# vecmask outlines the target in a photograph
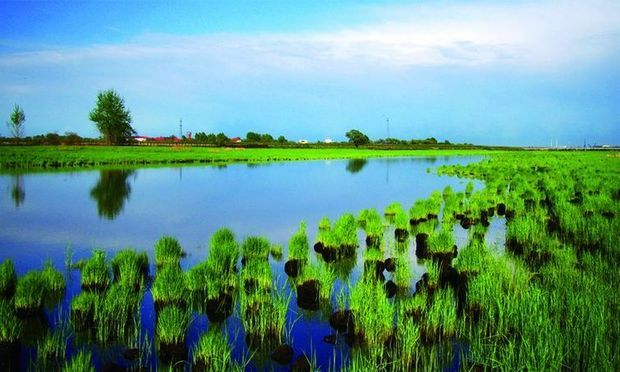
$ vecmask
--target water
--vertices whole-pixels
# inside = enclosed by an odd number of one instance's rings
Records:
[[[9,174],[0,176],[0,260],[11,258],[20,276],[28,270],[40,268],[46,259],[51,259],[57,268],[63,268],[68,251],[73,260],[88,258],[95,247],[111,252],[127,247],[147,251],[152,261],[154,243],[164,234],[175,235],[188,255],[181,263],[185,270],[208,256],[208,240],[212,233],[223,226],[234,230],[238,241],[249,235],[261,235],[285,247],[283,262],[272,261],[274,276],[285,282],[283,270],[288,240],[303,220],[307,222],[310,241],[314,239],[318,222],[324,215],[333,220],[347,212],[357,214],[361,209],[375,208],[381,213],[388,204],[399,201],[407,211],[416,199],[428,197],[433,190],[440,190],[449,185],[456,191],[463,191],[466,181],[438,175],[426,170],[441,165],[479,161],[480,157],[436,157],[430,158],[413,158],[287,162],[260,164],[234,164],[226,166],[198,166],[170,168],[109,169],[56,173]],[[317,315],[297,320],[292,332],[296,357],[303,350],[313,352],[319,361],[339,360],[348,353],[345,345],[334,346],[323,343],[322,337],[331,333],[328,323]],[[242,336],[237,335],[240,322],[232,316],[227,323],[231,335],[237,334],[235,357],[239,359],[246,350]],[[73,272],[69,276],[68,291],[60,307],[70,308],[70,300],[79,290],[79,273]],[[209,324],[205,317],[199,317],[190,325],[188,344],[192,345]],[[147,331],[152,335],[153,319],[152,301],[148,294],[144,300],[142,312]],[[290,321],[294,320],[298,310],[293,299],[290,308]],[[424,271],[414,263],[412,268],[416,281]],[[54,312],[46,315],[53,324],[59,316]],[[474,183],[477,189],[482,187],[481,183]],[[352,275],[360,274],[357,268]]]

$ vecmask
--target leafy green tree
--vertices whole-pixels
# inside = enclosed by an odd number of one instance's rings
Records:
[[[260,142],[261,140],[261,136],[259,133],[253,132],[248,132],[246,135],[246,141],[249,142]]]
[[[222,146],[226,145],[230,143],[230,138],[223,133],[218,133],[215,137],[214,143],[218,146]]]
[[[26,119],[25,114],[23,110],[19,105],[15,104],[12,112],[10,116],[10,120],[7,124],[11,132],[14,137],[19,139],[23,136],[24,128],[24,123]]]
[[[278,140],[277,138],[278,143],[283,144],[287,142],[287,139],[282,135],[278,137]]]
[[[90,120],[94,122],[104,139],[109,143],[118,145],[126,142],[131,136],[137,134],[131,125],[132,118],[129,111],[125,106],[124,100],[113,90],[106,90],[97,94],[97,106],[90,112],[89,116]]]
[[[369,137],[364,134],[358,130],[354,129],[352,129],[346,133],[346,137],[348,138],[350,143],[353,143],[356,147],[367,144],[370,142]]]

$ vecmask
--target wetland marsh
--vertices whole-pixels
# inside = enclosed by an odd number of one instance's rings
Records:
[[[169,168],[117,169],[52,173],[13,173],[0,176],[2,218],[0,284],[1,344],[3,369],[49,369],[210,370],[317,369],[324,370],[499,369],[583,369],[612,370],[617,368],[620,327],[614,315],[619,305],[614,289],[620,281],[617,273],[620,187],[618,158],[609,153],[517,153],[488,156],[339,160]]]

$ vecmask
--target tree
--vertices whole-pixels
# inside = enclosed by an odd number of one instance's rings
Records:
[[[26,119],[25,114],[21,107],[19,105],[15,104],[12,112],[10,116],[10,120],[7,124],[13,136],[18,139],[22,137],[24,130],[24,123]]]
[[[350,143],[352,143],[357,147],[360,145],[368,144],[370,141],[368,137],[364,134],[356,129],[352,129],[346,133],[346,137],[348,138]]]
[[[113,90],[106,90],[97,94],[97,106],[90,112],[89,116],[90,120],[94,122],[103,137],[108,143],[115,144],[121,144],[127,141],[127,139],[136,133],[131,124],[132,119],[129,110],[125,108],[124,100]]]

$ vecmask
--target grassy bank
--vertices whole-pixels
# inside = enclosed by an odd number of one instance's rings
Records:
[[[286,148],[251,149],[235,148],[173,147],[146,147],[70,146],[2,146],[0,150],[0,169],[58,168],[116,166],[214,163],[286,161],[292,160],[347,159],[381,157],[470,155],[477,155],[495,153],[490,150],[449,150],[439,149],[417,150],[387,150],[344,148],[308,149]]]

